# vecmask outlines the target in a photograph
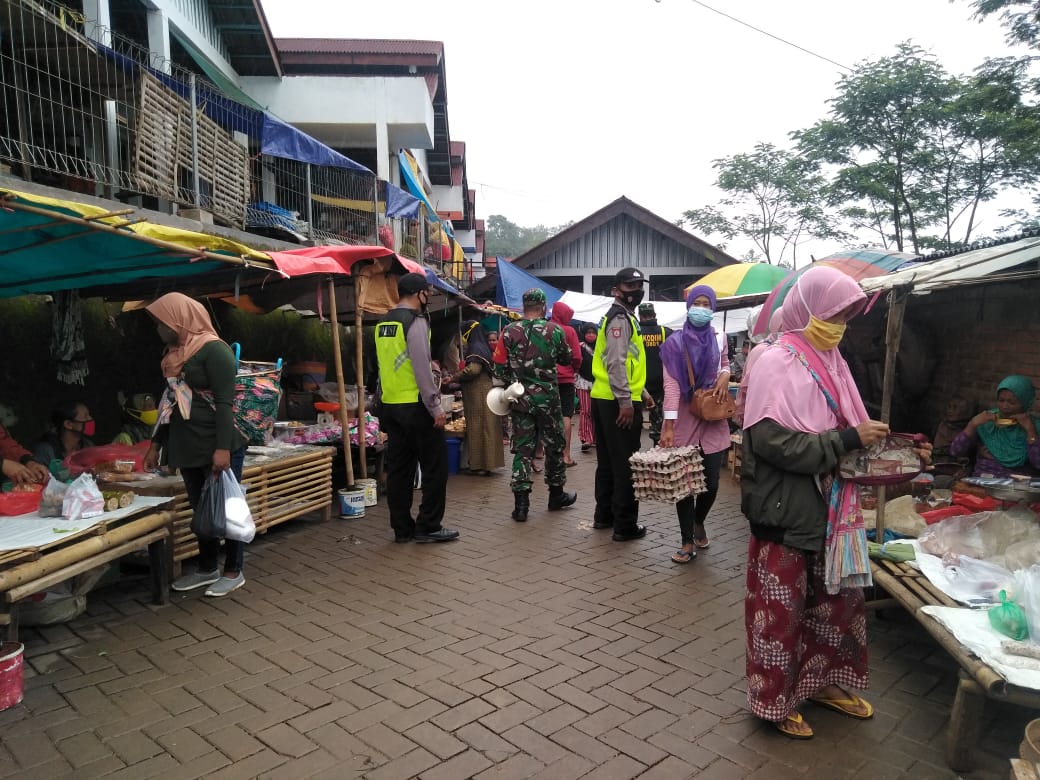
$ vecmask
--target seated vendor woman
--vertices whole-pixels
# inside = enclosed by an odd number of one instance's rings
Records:
[[[974,416],[950,444],[950,453],[956,457],[968,456],[974,449],[976,456],[973,476],[1007,477],[1013,474],[1040,475],[1040,443],[1037,438],[1040,419],[1029,413],[1036,395],[1032,380],[1020,375],[1011,375],[1002,380],[997,389],[996,407],[988,409]]]
[[[33,452],[34,459],[48,465],[54,460],[63,460],[69,455],[83,448],[93,446],[91,438],[95,432],[95,424],[87,406],[81,402],[69,402],[56,406],[52,413],[52,428],[34,445]]]

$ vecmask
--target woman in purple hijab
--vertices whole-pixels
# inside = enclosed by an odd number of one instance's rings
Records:
[[[723,457],[730,444],[728,420],[707,421],[694,416],[689,412],[689,403],[695,389],[709,389],[721,400],[729,391],[729,363],[724,334],[718,334],[711,324],[716,305],[715,291],[704,284],[692,287],[687,297],[687,319],[682,329],[668,337],[660,351],[664,372],[664,418],[660,443],[662,447],[699,445],[703,452],[707,492],[684,499],[676,504],[682,545],[671,557],[675,563],[687,563],[696,557],[696,548],[706,549],[710,544],[703,524],[717,495]]]

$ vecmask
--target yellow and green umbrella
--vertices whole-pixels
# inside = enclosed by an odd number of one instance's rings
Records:
[[[766,263],[740,263],[724,266],[711,272],[687,287],[684,291],[686,295],[694,285],[706,285],[711,287],[719,298],[768,293],[785,278],[790,270]]]

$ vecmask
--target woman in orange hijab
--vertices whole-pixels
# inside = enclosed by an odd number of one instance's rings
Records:
[[[160,404],[158,422],[144,465],[146,470],[154,469],[162,456],[167,466],[181,470],[190,506],[197,508],[205,480],[218,478],[229,467],[240,481],[247,440],[234,426],[233,410],[236,370],[235,357],[228,345],[216,334],[207,311],[200,303],[180,293],[168,293],[146,307],[166,347],[161,366],[169,387]],[[243,571],[244,543],[225,539],[225,565],[222,577],[218,565],[221,539],[198,537],[199,553],[197,571],[181,577],[170,586],[178,592],[206,587],[205,596],[223,597],[245,584]]]

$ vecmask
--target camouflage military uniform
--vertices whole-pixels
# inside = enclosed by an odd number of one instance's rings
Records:
[[[563,452],[565,445],[556,367],[558,363],[570,363],[572,354],[561,326],[543,319],[525,319],[510,324],[501,333],[494,368],[496,376],[507,384],[518,381],[523,384],[525,393],[514,406],[511,416],[512,426],[511,451],[514,455],[512,470],[511,487],[515,494],[530,492],[532,485],[533,459],[540,438],[544,445],[545,465],[545,484],[562,488],[566,481],[566,468],[563,461]]]

